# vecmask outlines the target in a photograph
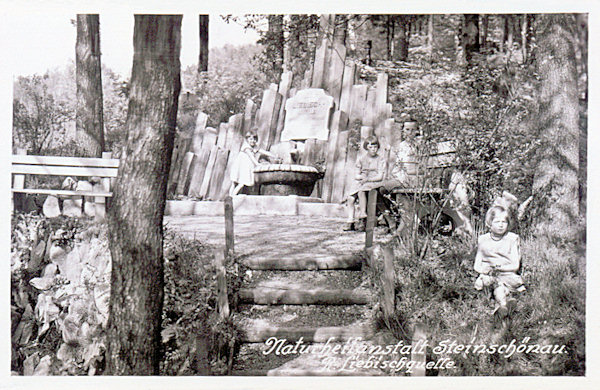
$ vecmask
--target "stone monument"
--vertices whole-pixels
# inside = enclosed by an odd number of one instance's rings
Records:
[[[302,140],[313,138],[320,140],[327,140],[329,135],[329,121],[334,98],[325,93],[324,89],[313,88],[298,91],[296,95],[292,98],[288,99],[285,105],[285,118],[284,127],[281,134],[281,141]]]

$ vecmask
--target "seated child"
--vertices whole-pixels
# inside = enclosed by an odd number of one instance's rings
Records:
[[[480,274],[475,283],[475,289],[480,290],[487,286],[492,287],[496,305],[496,309],[502,317],[509,313],[508,305],[512,307],[515,303],[514,299],[509,299],[510,294],[517,291],[521,292],[525,290],[521,276],[516,273],[520,267],[520,259],[519,236],[509,231],[512,226],[512,216],[504,206],[494,205],[487,211],[485,221],[490,232],[478,237],[478,247],[474,265],[474,270]]]
[[[258,165],[260,160],[264,158],[268,159],[272,159],[276,162],[280,162],[279,158],[273,154],[258,147],[258,136],[255,130],[250,130],[245,133],[245,138],[237,158],[232,166],[230,177],[232,184],[229,194],[233,196],[238,194],[244,186],[254,186],[254,167]]]
[[[380,146],[377,136],[368,136],[364,141],[363,148],[368,152],[358,159],[356,164],[357,174],[348,195],[346,208],[348,217],[343,229],[345,231],[355,230],[360,231],[364,231],[365,227],[365,220],[367,216],[366,210],[367,206],[367,193],[372,189],[379,188],[383,183],[385,172],[386,162],[384,156],[378,154]],[[355,211],[354,207],[357,196],[359,200],[359,216],[355,222]]]

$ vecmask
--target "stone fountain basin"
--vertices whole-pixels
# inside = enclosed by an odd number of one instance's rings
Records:
[[[256,183],[260,185],[260,195],[287,195],[310,196],[316,182],[324,175],[315,168],[311,166],[292,164],[262,164],[254,167],[254,178]]]

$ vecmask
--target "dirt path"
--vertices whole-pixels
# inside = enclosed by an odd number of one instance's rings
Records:
[[[244,257],[266,259],[280,259],[293,258],[307,254],[318,255],[345,255],[359,251],[364,247],[364,234],[356,233],[341,233],[342,218],[333,218],[298,216],[236,216],[234,220],[235,252]],[[197,216],[187,217],[165,217],[166,226],[211,245],[224,246],[225,238],[224,217]]]

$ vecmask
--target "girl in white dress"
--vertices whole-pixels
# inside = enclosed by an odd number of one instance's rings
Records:
[[[232,184],[229,192],[230,196],[237,195],[245,185],[250,187],[254,185],[254,167],[258,165],[261,157],[271,158],[275,160],[278,160],[277,156],[269,152],[258,147],[258,136],[256,130],[248,130],[245,135],[245,139],[242,145],[239,153],[231,169],[230,177]]]

